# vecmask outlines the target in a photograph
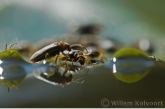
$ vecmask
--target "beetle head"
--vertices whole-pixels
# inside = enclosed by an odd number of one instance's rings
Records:
[[[71,49],[70,44],[66,43],[65,44],[65,48],[66,50],[71,51]]]

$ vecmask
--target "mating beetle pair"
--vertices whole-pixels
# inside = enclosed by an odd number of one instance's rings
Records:
[[[57,60],[58,59],[65,60],[65,62],[67,61],[71,61],[73,66],[73,62],[78,62],[82,65],[84,65],[85,64],[87,60],[90,62],[88,63],[95,63],[99,61],[92,59],[91,60],[87,58],[89,57],[94,58],[92,57],[97,57],[98,55],[98,58],[101,53],[95,52],[97,51],[92,51],[88,52],[88,51],[85,47],[80,44],[72,44],[72,45],[68,43],[60,41],[61,42],[55,42],[49,45],[48,45],[41,49],[37,51],[31,56],[30,61],[33,62],[37,62],[42,60],[46,58],[49,58],[55,56],[55,64]],[[86,50],[86,53],[83,52],[79,50],[75,50],[76,49],[80,49],[83,48]],[[68,54],[65,54],[64,51],[67,50],[68,52]],[[59,55],[61,53],[64,55]],[[73,48],[74,50],[72,50]]]
[[[104,63],[102,61],[94,59],[92,58],[99,57],[101,53],[98,53],[96,50],[88,52],[88,51],[85,47],[80,44],[69,44],[65,42],[59,41],[61,42],[55,42],[49,45],[48,45],[41,49],[37,51],[31,56],[30,61],[35,63],[36,62],[43,60],[46,58],[56,57],[54,59],[54,63],[58,63],[57,62],[58,59],[64,62],[62,64],[61,62],[57,70],[55,71],[53,75],[49,75],[49,72],[45,73],[40,72],[39,76],[37,76],[37,78],[54,85],[59,85],[63,86],[69,84],[70,82],[83,83],[84,80],[87,74],[86,75],[82,77],[77,79],[73,78],[73,74],[70,72],[78,72],[82,70],[87,66],[100,63]],[[62,74],[58,69],[62,68],[65,70]],[[69,75],[68,76],[64,75],[69,71]],[[83,47],[84,51],[81,50]],[[68,52],[63,52],[66,50]],[[75,65],[74,63],[75,61],[76,63]],[[77,64],[78,62],[80,65]],[[85,51],[86,49],[86,53]],[[88,71],[87,72],[88,74]]]
[[[55,42],[46,46],[43,48],[37,51],[31,56],[30,61],[33,62],[37,62],[42,60],[46,58],[52,57],[60,54],[60,52],[64,55],[67,55],[65,54],[64,54],[64,50],[71,51],[71,49],[78,48],[85,48],[80,44],[73,44],[71,45],[65,42],[59,41],[61,42]]]

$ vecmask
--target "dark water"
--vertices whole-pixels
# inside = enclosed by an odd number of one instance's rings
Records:
[[[144,77],[140,80],[136,82],[130,83],[123,82],[117,79],[114,75],[112,67],[108,67],[109,63],[105,66],[103,65],[96,67],[90,69],[88,74],[83,84],[74,83],[70,83],[70,84],[63,87],[59,86],[52,85],[45,82],[39,80],[35,78],[32,74],[28,75],[18,88],[19,89],[13,89],[7,92],[7,88],[1,85],[1,90],[0,94],[1,98],[0,106],[3,107],[105,107],[101,105],[101,100],[105,98],[109,101],[108,107],[165,107],[164,103],[165,101],[165,95],[164,93],[165,89],[163,85],[165,81],[164,79],[165,75],[163,71],[165,70],[164,66],[164,62],[160,61],[154,61],[154,67],[152,61],[146,60],[141,60],[134,58],[134,63],[136,63],[141,62],[140,71],[136,66],[138,73],[144,73],[146,66],[146,70],[149,66],[151,69],[149,73]],[[134,102],[145,102],[143,101],[150,102],[163,102],[163,105],[138,105]],[[124,60],[117,60],[118,64],[115,69],[118,69],[118,65],[123,64],[123,61],[129,65],[133,66],[128,62],[132,63],[133,59],[128,57]],[[77,78],[83,76],[85,72],[81,72],[73,77]],[[125,105],[121,102],[133,102],[133,105]],[[117,106],[111,103],[115,101],[119,101],[120,102]],[[126,68],[119,65],[119,69]],[[134,70],[130,70],[129,74],[133,73]],[[144,68],[141,70],[142,65]]]

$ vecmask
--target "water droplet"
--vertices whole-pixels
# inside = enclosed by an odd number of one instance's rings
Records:
[[[3,84],[8,87],[18,87],[19,85],[26,76],[27,75],[31,73],[32,73],[33,70],[40,68],[45,68],[45,70],[48,66],[48,64],[44,63],[46,62],[39,64],[32,64],[25,61],[19,58],[2,58],[4,59],[0,59],[0,81],[1,79],[0,83]]]
[[[135,82],[141,79],[148,74],[152,66],[154,66],[154,62],[151,60],[147,58],[141,57],[123,57],[115,58],[115,57],[111,59],[111,61],[106,64],[106,67],[110,68],[117,79],[118,79],[124,82],[130,83]]]

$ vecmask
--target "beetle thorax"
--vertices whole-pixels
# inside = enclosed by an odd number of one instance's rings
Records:
[[[70,48],[70,44],[69,44],[65,42],[61,41],[57,44],[59,44],[61,48],[61,51],[67,50],[70,51],[71,49]]]

